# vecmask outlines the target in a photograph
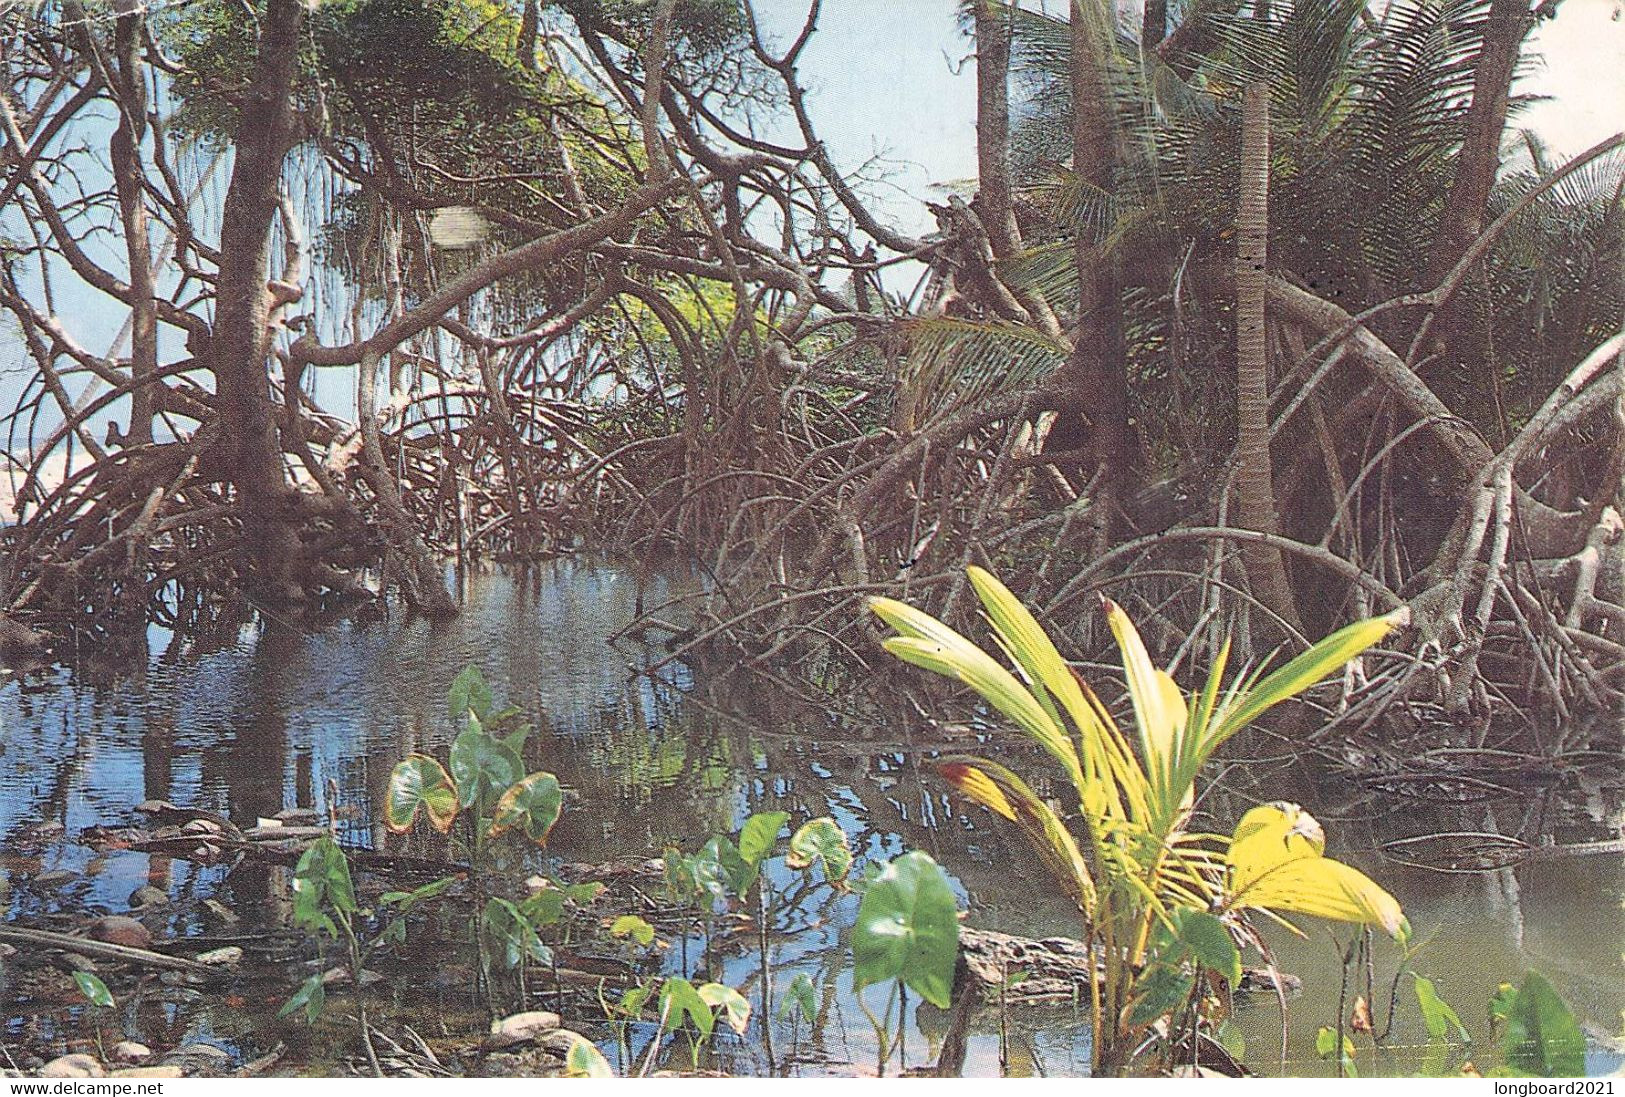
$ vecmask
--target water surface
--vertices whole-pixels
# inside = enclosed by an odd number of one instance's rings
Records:
[[[443,691],[464,664],[481,664],[498,697],[526,710],[540,725],[526,759],[577,791],[547,851],[556,861],[592,863],[657,855],[670,844],[690,849],[756,810],[783,809],[797,821],[833,814],[869,859],[922,847],[947,868],[974,924],[1037,937],[1078,930],[1033,858],[982,814],[949,801],[921,764],[932,735],[893,726],[849,689],[793,697],[756,674],[668,661],[659,640],[610,639],[672,584],[611,568],[561,562],[527,575],[489,574],[470,579],[466,613],[445,624],[401,617],[307,632],[269,620],[205,644],[153,632],[146,666],[107,684],[62,668],[0,689],[0,891],[10,919],[64,922],[87,911],[123,912],[134,889],[156,883],[176,899],[172,933],[205,932],[195,903],[216,892],[246,906],[266,899],[242,874],[129,852],[102,856],[53,834],[130,821],[133,805],[151,798],[221,811],[243,826],[290,806],[327,807],[330,787],[349,842],[383,845],[376,809],[390,767],[409,749],[442,753],[450,738]],[[1237,786],[1243,766],[1209,802],[1226,827],[1252,802],[1290,795],[1323,819],[1333,840],[1399,896],[1423,945],[1413,961],[1455,1005],[1481,1045],[1486,1035],[1484,1006],[1495,985],[1535,967],[1551,980],[1597,1033],[1619,1033],[1625,1003],[1625,874],[1617,857],[1551,860],[1488,875],[1444,875],[1387,863],[1371,850],[1388,837],[1481,825],[1486,808],[1513,826],[1529,802],[1478,805],[1435,818],[1415,802],[1377,803],[1297,775],[1285,791]],[[775,987],[804,970],[829,991],[827,1016],[815,1038],[775,1025],[775,1069],[872,1072],[874,1040],[850,992],[844,935],[857,901],[819,893],[780,913],[771,951]],[[1066,1005],[1012,1011],[1001,1034],[997,1010],[978,1016],[966,1072],[1080,1074],[1089,1061],[1083,1010]],[[1343,987],[1338,955],[1350,932],[1310,924],[1307,940],[1271,933],[1282,968],[1303,976],[1308,990],[1289,1003],[1289,1074],[1328,1073],[1313,1051],[1314,1033],[1364,986]],[[210,1039],[246,1056],[300,1033],[271,1017],[282,988],[228,1006],[206,1001],[167,1013],[158,1040]],[[1408,980],[1401,981],[1392,1051],[1362,1051],[1362,1068],[1402,1072],[1421,1069],[1424,1039]],[[1273,999],[1241,1003],[1236,1017],[1255,1069],[1278,1070],[1279,1016]],[[912,1065],[933,1057],[945,1018],[911,1003],[905,1050]],[[769,1070],[758,1022],[748,1042],[720,1041],[720,1065],[743,1073]],[[760,972],[753,948],[721,949],[717,976],[754,989]],[[1595,817],[1618,810],[1618,769],[1565,792],[1591,800]],[[1377,1028],[1382,1029],[1397,950],[1379,944],[1375,966]],[[472,1007],[457,996],[462,970],[448,963],[441,991],[447,1009]],[[1590,1058],[1593,1071],[1617,1069],[1621,1059],[1599,1041]],[[1027,757],[1000,732],[978,749]],[[782,891],[791,875],[777,863],[770,868]],[[1494,1061],[1483,1046],[1453,1055]],[[39,1021],[12,1010],[12,1029]]]

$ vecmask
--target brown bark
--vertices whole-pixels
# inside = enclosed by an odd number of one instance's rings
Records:
[[[1167,0],[1145,0],[1144,9],[1142,14],[1141,45],[1144,50],[1153,50],[1161,44],[1167,34]]]
[[[278,207],[278,187],[292,127],[292,90],[304,7],[300,0],[268,0],[254,69],[242,102],[233,169],[223,206],[215,325],[209,341],[208,361],[215,380],[220,420],[215,450],[225,476],[237,490],[262,596],[279,602],[303,599],[296,491],[286,477],[268,372],[270,302],[267,290],[270,228]]]
[[[1138,453],[1129,420],[1125,357],[1115,268],[1088,232],[1079,231],[1074,249],[1079,286],[1076,336],[1072,356],[1057,375],[1058,386],[1065,395],[1065,404],[1045,446],[1050,452],[1087,448],[1103,477],[1106,493],[1123,491],[1122,477],[1138,467]],[[1074,0],[1071,11],[1071,75],[1073,167],[1082,182],[1110,194],[1116,159],[1114,122],[1106,73],[1108,45],[1092,20],[1105,18],[1103,13],[1083,10],[1091,0]]]
[[[1009,13],[989,0],[974,0],[974,23],[977,51],[977,121],[978,189],[977,206],[996,259],[1007,258],[1020,250],[1021,242],[1013,206],[1010,176],[1008,76],[1011,44]]]
[[[1482,232],[1489,197],[1500,166],[1500,144],[1507,117],[1510,87],[1522,41],[1534,24],[1528,0],[1493,0],[1488,16],[1482,48],[1476,62],[1472,100],[1468,109],[1467,132],[1457,159],[1454,178],[1446,198],[1438,232],[1430,249],[1427,284],[1438,284]]]
[[[1237,510],[1240,525],[1271,536],[1280,533],[1274,490],[1269,441],[1268,339],[1266,321],[1268,290],[1268,205],[1270,140],[1268,84],[1253,83],[1244,92],[1236,273],[1237,377]],[[1303,631],[1279,549],[1269,543],[1243,542],[1242,557],[1253,593],[1295,630]]]
[[[152,422],[156,409],[156,391],[152,383],[158,369],[157,320],[149,223],[143,187],[144,171],[139,150],[147,129],[147,98],[140,52],[142,9],[131,0],[121,0],[115,28],[116,63],[110,74],[119,97],[119,123],[110,142],[110,156],[128,260],[130,293],[131,373],[138,384],[131,394],[130,422],[124,438],[130,444],[150,443],[153,439]]]
[[[1521,43],[1535,23],[1528,0],[1493,0],[1487,19],[1481,51],[1476,61],[1473,94],[1467,117],[1467,129],[1425,268],[1427,285],[1439,283],[1482,234],[1490,195],[1500,168],[1500,145],[1507,118],[1509,95]],[[1492,362],[1471,294],[1458,293],[1435,315],[1427,351],[1468,365],[1468,376],[1481,378],[1491,385],[1497,384],[1493,368],[1486,374],[1480,364]]]

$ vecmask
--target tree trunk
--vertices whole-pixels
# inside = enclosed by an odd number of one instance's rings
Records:
[[[216,315],[207,355],[218,395],[220,436],[213,441],[224,475],[236,488],[259,595],[275,602],[298,602],[304,598],[303,549],[299,535],[297,493],[286,475],[267,369],[270,305],[267,284],[270,228],[277,209],[282,164],[289,144],[292,119],[291,99],[304,7],[300,0],[268,0],[254,69],[242,103],[232,174],[223,205]]]
[[[1011,41],[1009,13],[988,0],[972,0],[977,51],[977,146],[979,185],[977,206],[996,259],[1007,258],[1020,250],[1020,235],[1014,212],[1010,177],[1008,76]]]
[[[1079,230],[1074,244],[1079,288],[1077,315],[1078,328],[1071,357],[1057,375],[1059,417],[1045,444],[1048,451],[1087,450],[1095,467],[1085,471],[1101,473],[1101,500],[1117,523],[1114,501],[1127,487],[1119,481],[1138,466],[1138,452],[1129,422],[1125,357],[1115,269],[1089,232]],[[1106,75],[1108,42],[1106,30],[1093,24],[1106,13],[1084,9],[1092,0],[1074,0],[1071,10],[1071,75],[1073,166],[1082,183],[1111,194],[1116,157],[1112,103]]]
[[[1167,34],[1167,0],[1145,0],[1142,16],[1141,45],[1143,50],[1153,50],[1161,44]]]
[[[1270,133],[1268,84],[1252,83],[1244,91],[1236,274],[1237,376],[1237,507],[1240,526],[1271,535],[1279,533],[1269,443],[1268,343],[1266,322]],[[1302,629],[1280,551],[1272,545],[1243,542],[1242,555],[1252,593],[1294,629]],[[1254,613],[1255,633],[1278,638],[1281,628]]]
[[[1489,197],[1500,167],[1500,144],[1507,117],[1510,88],[1522,42],[1534,24],[1528,0],[1493,0],[1487,19],[1481,51],[1476,62],[1472,100],[1468,110],[1467,131],[1457,159],[1455,175],[1442,212],[1439,230],[1432,244],[1427,271],[1429,286],[1440,282],[1482,232]]]
[[[119,122],[110,142],[110,157],[128,261],[131,296],[131,373],[138,386],[132,391],[130,419],[124,440],[130,444],[151,443],[157,393],[155,383],[141,384],[154,378],[158,370],[157,323],[153,269],[140,149],[147,128],[145,75],[140,56],[142,7],[134,0],[120,0],[115,28],[115,64],[110,67],[109,78],[119,86],[113,89],[119,100]]]

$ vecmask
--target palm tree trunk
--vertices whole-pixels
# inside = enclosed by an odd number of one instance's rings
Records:
[[[1457,159],[1455,175],[1446,198],[1439,230],[1430,249],[1428,276],[1432,285],[1444,277],[1482,232],[1489,197],[1500,166],[1500,144],[1507,118],[1510,88],[1522,42],[1534,24],[1528,0],[1493,0],[1486,23],[1482,47],[1475,64],[1473,93],[1467,119],[1467,132]]]
[[[1115,527],[1120,521],[1114,500],[1127,492],[1123,479],[1138,467],[1138,450],[1129,421],[1127,381],[1116,269],[1090,232],[1078,232],[1074,251],[1078,273],[1077,331],[1070,360],[1057,374],[1058,418],[1044,445],[1047,451],[1087,450],[1092,466],[1085,473],[1102,472],[1100,500]],[[1083,182],[1108,195],[1112,189],[1117,156],[1111,98],[1107,77],[1108,29],[1097,25],[1109,18],[1095,0],[1073,0],[1071,11],[1071,76],[1073,167]]]
[[[1251,83],[1244,92],[1236,273],[1237,375],[1237,500],[1239,525],[1265,534],[1279,534],[1269,443],[1268,343],[1266,321],[1270,136],[1268,84]],[[1270,544],[1243,545],[1242,558],[1252,593],[1294,629],[1302,629],[1280,551]],[[1255,617],[1255,634],[1279,635],[1280,629]]]
[[[1455,173],[1442,210],[1439,228],[1432,242],[1424,270],[1428,287],[1439,284],[1483,232],[1491,192],[1501,164],[1500,145],[1507,119],[1510,89],[1522,42],[1536,22],[1530,11],[1530,0],[1493,0],[1486,22],[1482,46],[1475,64],[1473,93],[1467,116],[1467,129],[1456,162]],[[1496,385],[1496,378],[1486,346],[1483,325],[1475,322],[1475,296],[1464,287],[1445,304],[1434,322],[1428,353],[1466,364],[1474,385]]]
[[[1145,0],[1142,16],[1141,39],[1141,47],[1145,50],[1154,50],[1166,38],[1167,28],[1167,0]]]
[[[978,194],[976,203],[995,257],[1003,260],[1020,250],[1020,235],[1014,212],[1010,177],[1008,76],[1011,44],[1010,13],[992,0],[973,0],[974,32],[976,37]]]

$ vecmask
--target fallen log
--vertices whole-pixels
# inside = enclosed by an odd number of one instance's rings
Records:
[[[47,948],[53,948],[84,955],[207,976],[220,976],[222,972],[220,968],[146,949],[108,943],[68,933],[12,926],[0,926],[0,941],[7,941]]]

